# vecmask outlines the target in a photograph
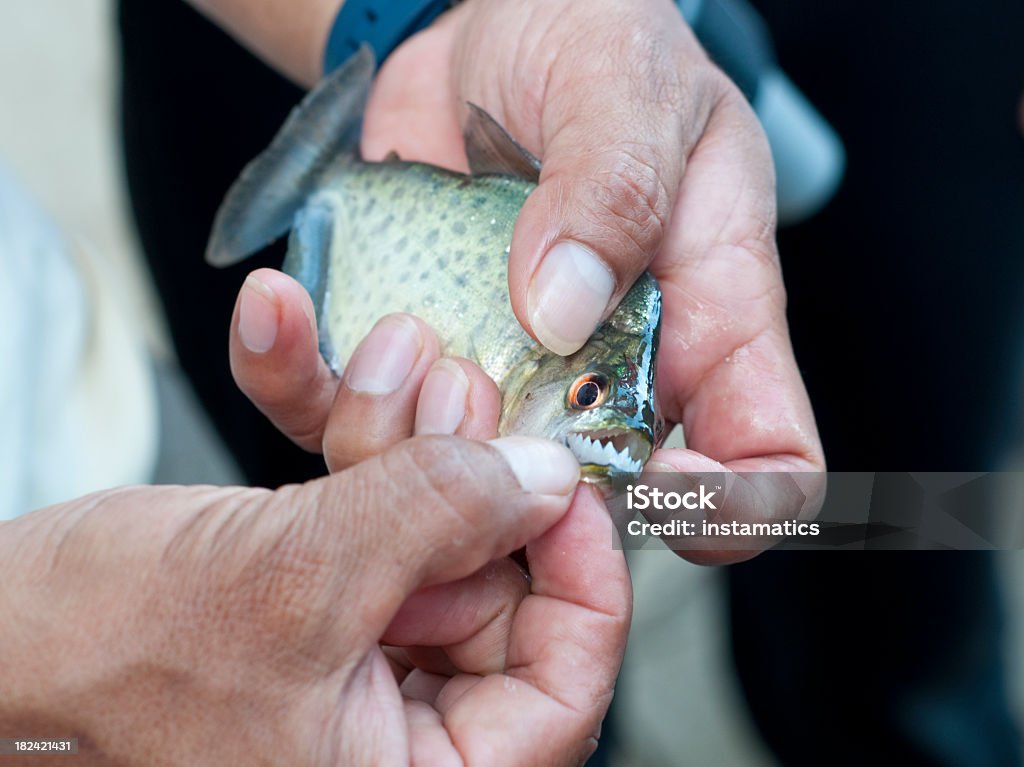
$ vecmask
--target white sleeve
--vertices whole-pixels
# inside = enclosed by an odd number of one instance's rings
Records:
[[[101,274],[84,249],[73,249],[0,164],[0,519],[7,519],[24,512],[107,487],[147,481],[151,475],[157,450],[157,411],[153,379],[144,342]]]

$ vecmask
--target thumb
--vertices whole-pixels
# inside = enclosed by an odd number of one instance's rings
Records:
[[[301,552],[301,560],[321,563],[317,604],[328,606],[330,620],[358,641],[377,641],[409,595],[425,586],[454,581],[472,574],[491,561],[524,546],[557,522],[567,511],[579,477],[578,462],[566,448],[550,440],[510,437],[479,443],[453,437],[422,437],[408,440],[349,469],[290,490],[272,516],[303,544],[282,546],[278,551]],[[286,560],[269,569],[288,572],[297,569]],[[308,575],[302,575],[308,589]]]
[[[575,58],[571,47],[557,57],[548,77],[541,113],[542,170],[538,186],[523,206],[514,232],[509,261],[510,292],[514,309],[522,324],[548,349],[564,356],[579,349],[653,259],[661,244],[676,198],[688,155],[702,135],[724,77],[709,62],[673,8],[661,34],[606,42],[627,50],[618,57],[593,57],[593,42]],[[651,56],[651,46],[657,47],[658,55]]]

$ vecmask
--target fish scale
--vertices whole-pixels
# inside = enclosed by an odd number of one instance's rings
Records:
[[[353,163],[324,175],[333,180],[317,196],[330,198],[339,211],[330,256],[333,266],[328,277],[322,318],[329,324],[333,355],[329,361],[338,373],[357,345],[381,316],[395,311],[418,315],[436,331],[446,353],[466,357],[478,363],[500,386],[513,367],[537,348],[535,343],[516,322],[507,290],[507,257],[516,215],[535,184],[517,178],[492,176],[467,185],[467,177],[422,164],[392,162],[375,164]],[[403,193],[396,196],[387,191],[394,185],[402,185]],[[368,197],[376,201],[369,207],[362,201]]]

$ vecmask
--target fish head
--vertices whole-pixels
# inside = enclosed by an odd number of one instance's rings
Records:
[[[622,493],[627,483],[637,478],[663,435],[664,426],[655,397],[654,375],[661,320],[661,295],[655,279],[645,273],[626,295],[618,307],[578,352],[564,357],[546,351],[533,361],[533,369],[504,395],[501,432],[546,436],[567,446],[580,461],[582,480],[598,485],[606,497]]]

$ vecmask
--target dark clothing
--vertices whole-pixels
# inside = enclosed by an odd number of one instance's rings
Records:
[[[972,470],[992,468],[1017,421],[1024,295],[1024,146],[1016,122],[1018,100],[1024,88],[1024,5],[1005,2],[821,2],[817,0],[767,0],[755,3],[769,20],[783,67],[845,138],[848,174],[834,202],[815,219],[779,233],[794,344],[816,411],[831,468],[841,470]],[[854,764],[1017,765],[1017,732],[1006,702],[1000,605],[991,556],[980,554],[794,554],[769,554],[730,569],[734,652],[752,710],[768,742],[785,764]],[[272,255],[221,272],[204,266],[203,251],[215,209],[243,164],[262,150],[300,94],[178,0],[121,0],[125,150],[134,211],[181,361],[219,430],[252,482],[272,486],[322,472],[322,462],[293,447],[237,392],[227,368],[226,333],[235,295],[246,272],[259,264],[279,265]]]
[[[1024,148],[1017,108],[1024,89],[1024,5],[1016,2],[821,2],[817,0],[754,0],[772,28],[781,64],[843,137],[848,153],[848,171],[836,198],[817,218],[779,233],[794,346],[816,413],[831,470],[992,470],[1020,427],[1024,314]],[[993,557],[984,553],[770,553],[729,570],[734,657],[753,712],[765,738],[786,765],[930,764],[962,767],[1020,764],[1019,738],[1006,701],[1003,622]]]
[[[323,460],[298,448],[273,427],[240,392],[231,379],[227,352],[228,330],[235,297],[247,273],[258,266],[280,266],[284,250],[272,247],[266,255],[221,271],[204,264],[205,245],[217,207],[244,165],[264,149],[303,92],[260,62],[181,0],[132,0],[119,4],[122,47],[122,125],[127,174],[132,206],[144,250],[164,308],[179,361],[218,430],[251,483],[272,487],[324,474]]]

